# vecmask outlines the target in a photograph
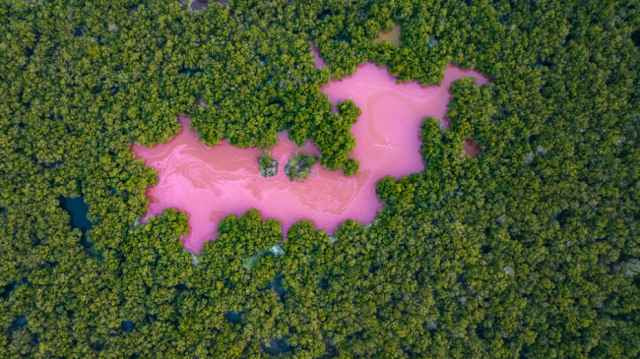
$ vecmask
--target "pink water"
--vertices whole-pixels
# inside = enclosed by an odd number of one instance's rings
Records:
[[[323,69],[326,65],[323,58],[320,56],[318,48],[312,45],[311,50],[312,55],[314,60],[314,64],[317,69]]]
[[[484,84],[488,80],[476,72],[448,66],[441,86],[423,87],[415,83],[397,84],[385,69],[371,64],[363,64],[351,77],[328,83],[321,89],[333,104],[350,98],[360,109],[361,115],[352,130],[357,142],[352,155],[360,162],[360,168],[356,176],[346,177],[339,171],[330,172],[317,165],[312,168],[310,176],[304,182],[290,182],[284,173],[284,167],[289,156],[299,150],[284,134],[280,135],[278,144],[272,149],[272,157],[279,161],[278,175],[270,178],[260,177],[257,159],[260,153],[257,149],[241,149],[224,142],[211,147],[202,144],[186,118],[181,116],[182,131],[168,143],[149,148],[133,145],[134,154],[157,171],[159,176],[159,183],[147,191],[150,201],[147,217],[156,215],[168,208],[175,208],[187,213],[191,232],[183,238],[183,244],[189,251],[199,252],[207,240],[215,239],[218,222],[229,214],[239,215],[252,208],[258,209],[264,217],[278,219],[286,230],[298,220],[309,219],[319,228],[332,232],[344,220],[353,219],[363,223],[371,222],[381,206],[375,192],[375,184],[383,175],[403,176],[425,169],[420,152],[420,126],[424,118],[428,116],[440,119],[442,127],[449,127],[444,116],[450,99],[448,88],[453,81],[463,77],[473,77],[477,84]],[[305,152],[318,152],[313,145],[306,144]]]

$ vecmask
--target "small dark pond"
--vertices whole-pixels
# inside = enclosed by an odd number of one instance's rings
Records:
[[[283,356],[291,352],[293,348],[289,344],[286,339],[282,338],[272,339],[268,346],[263,346],[263,351],[271,356]]]
[[[635,31],[631,34],[631,36],[632,40],[636,47],[640,47],[640,29],[639,29]]]
[[[233,311],[229,311],[224,314],[224,318],[229,322],[233,324],[238,324],[242,322],[242,314],[239,312]]]
[[[131,321],[127,320],[121,322],[121,328],[123,332],[128,333],[132,332],[135,328],[135,324]]]
[[[61,197],[60,201],[61,205],[64,209],[68,211],[71,217],[71,227],[80,229],[83,233],[91,228],[91,224],[87,217],[88,207],[86,203],[82,197]]]

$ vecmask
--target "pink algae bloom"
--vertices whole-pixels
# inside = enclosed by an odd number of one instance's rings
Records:
[[[478,85],[487,83],[487,79],[477,72],[448,66],[442,83],[438,86],[424,87],[416,83],[398,84],[385,69],[372,64],[362,64],[354,74],[344,79],[330,82],[321,88],[333,105],[350,98],[360,109],[362,113],[351,130],[357,142],[352,155],[361,163],[357,175],[347,177],[337,170],[333,172],[316,165],[306,180],[291,182],[283,171],[288,157],[300,151],[284,134],[280,134],[278,143],[271,151],[272,157],[279,162],[278,175],[267,178],[260,176],[258,162],[260,150],[235,147],[224,141],[214,146],[205,146],[191,127],[188,117],[180,117],[182,131],[169,142],[148,148],[138,145],[132,146],[135,155],[157,171],[159,176],[159,183],[148,190],[150,203],[146,217],[157,215],[167,208],[175,208],[188,214],[190,231],[183,239],[184,247],[192,252],[199,252],[207,240],[215,239],[217,226],[221,219],[230,214],[240,215],[252,208],[258,209],[264,217],[278,219],[286,231],[294,222],[308,218],[319,228],[332,232],[345,219],[353,219],[363,223],[371,222],[381,206],[375,192],[376,181],[387,175],[398,177],[424,170],[424,166],[420,152],[420,127],[425,116],[440,119],[442,127],[447,127],[445,115],[450,97],[448,89],[452,82],[463,77],[473,77]],[[317,149],[311,144],[306,144],[303,152],[317,153]]]

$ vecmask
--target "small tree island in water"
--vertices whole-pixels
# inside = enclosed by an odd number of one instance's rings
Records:
[[[303,181],[309,176],[311,168],[317,161],[317,157],[313,155],[305,154],[297,154],[288,160],[285,166],[284,171],[288,178],[293,181]]]

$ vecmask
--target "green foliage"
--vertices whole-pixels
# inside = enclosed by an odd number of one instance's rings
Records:
[[[297,154],[289,159],[284,169],[286,174],[291,181],[301,181],[307,178],[310,173],[311,167],[317,162],[317,158],[315,156],[306,154]]]
[[[266,177],[272,177],[277,175],[278,169],[278,161],[274,159],[269,155],[263,152],[258,159],[259,169],[261,176]]]
[[[343,167],[343,171],[346,176],[350,176],[356,174],[358,170],[359,166],[359,164],[356,159],[350,158],[345,162],[345,163]]]
[[[636,1],[409,1],[210,1],[205,11],[191,11],[179,1],[122,0],[108,1],[5,1],[0,2],[0,225],[0,345],[2,358],[185,357],[242,358],[280,355],[293,357],[564,358],[632,358],[640,356],[640,292],[639,288],[640,230],[640,73],[640,4]],[[491,84],[479,88],[466,79],[454,84],[449,105],[450,130],[442,131],[433,119],[425,119],[421,133],[426,171],[401,178],[384,178],[376,188],[384,206],[370,226],[347,220],[331,238],[304,220],[290,227],[283,242],[280,224],[253,211],[221,222],[218,238],[195,257],[181,248],[180,237],[189,229],[184,215],[172,210],[141,224],[148,202],[144,191],[157,180],[154,173],[131,155],[131,143],[158,144],[178,133],[177,113],[187,114],[204,140],[213,144],[224,138],[239,146],[270,147],[283,129],[299,145],[310,139],[320,148],[320,165],[352,174],[358,165],[350,156],[354,143],[350,130],[360,111],[348,100],[334,112],[319,88],[324,82],[351,74],[365,60],[384,65],[400,80],[438,83],[448,62],[477,69],[491,78]],[[80,197],[88,204],[86,233],[71,226],[71,218],[59,199]],[[398,24],[401,29],[400,47],[375,42],[376,36]],[[477,142],[484,151],[472,161],[459,154],[467,137]],[[317,71],[308,47],[317,46],[328,67]]]

